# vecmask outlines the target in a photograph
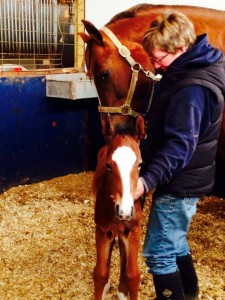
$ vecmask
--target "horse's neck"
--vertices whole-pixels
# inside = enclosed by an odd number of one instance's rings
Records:
[[[127,41],[127,40],[131,41],[135,41],[139,43],[143,42],[142,41],[142,37],[149,27],[149,17],[147,16],[142,17],[138,16],[137,17],[126,19],[120,20],[115,23],[113,23],[108,26],[121,41]],[[135,25],[135,31],[134,28],[134,23]]]

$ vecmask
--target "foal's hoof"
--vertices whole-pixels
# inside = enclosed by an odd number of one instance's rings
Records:
[[[127,300],[128,298],[122,293],[118,291],[117,294],[118,299],[121,300]]]
[[[108,281],[104,288],[103,292],[102,299],[105,299],[105,297],[110,288],[110,281]]]

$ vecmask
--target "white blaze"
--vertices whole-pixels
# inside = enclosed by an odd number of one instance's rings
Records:
[[[121,146],[116,149],[112,156],[112,159],[117,165],[121,176],[123,189],[122,201],[122,205],[121,208],[124,214],[130,214],[131,207],[133,206],[133,199],[130,192],[130,174],[134,164],[136,160],[136,156],[134,152],[130,147],[126,146]]]

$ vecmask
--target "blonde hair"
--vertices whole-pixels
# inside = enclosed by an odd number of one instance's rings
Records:
[[[145,34],[143,40],[143,44],[142,42],[144,48],[147,53],[151,53],[151,49],[157,48],[163,51],[170,53],[175,53],[181,46],[185,46],[189,48],[193,45],[196,39],[196,36],[193,24],[187,17],[187,16],[177,11],[166,11],[163,15],[159,15],[151,24],[149,29]]]

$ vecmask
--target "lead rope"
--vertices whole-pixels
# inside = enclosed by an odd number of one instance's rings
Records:
[[[150,96],[148,105],[147,109],[147,113],[149,113],[151,105],[152,105],[153,97],[155,89],[155,82],[156,84],[155,80],[152,85],[152,90]]]

